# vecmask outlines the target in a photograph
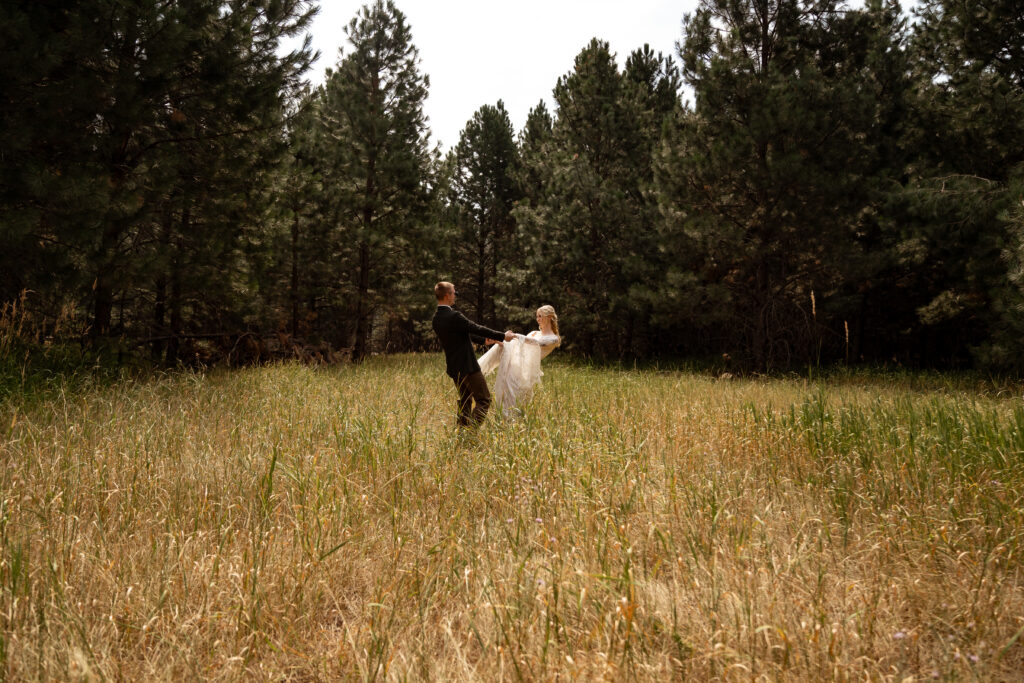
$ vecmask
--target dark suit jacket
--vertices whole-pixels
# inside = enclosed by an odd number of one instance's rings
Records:
[[[488,338],[503,342],[505,337],[504,333],[482,326],[470,321],[457,311],[448,306],[439,305],[432,321],[432,326],[440,341],[446,357],[446,372],[450,377],[467,376],[480,371],[473,346],[473,342],[482,343]]]

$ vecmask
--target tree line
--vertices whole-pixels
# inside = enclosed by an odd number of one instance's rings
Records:
[[[463,311],[495,326],[525,327],[540,303],[557,306],[567,350],[596,359],[702,358],[760,371],[834,362],[1020,370],[1024,343],[1024,7],[1013,1],[923,0],[905,14],[896,1],[870,0],[860,9],[830,0],[705,0],[683,18],[677,56],[666,56],[643,46],[619,62],[607,42],[591,40],[553,86],[553,111],[540,101],[517,132],[501,101],[478,108],[449,152],[431,147],[423,106],[429,88],[406,16],[389,0],[365,5],[345,29],[349,42],[319,88],[301,80],[314,57],[308,43],[282,54],[280,40],[304,33],[316,6],[303,0],[90,0],[70,3],[4,3],[0,24],[7,50],[1,56],[0,301],[23,300],[52,332],[69,317],[79,321],[84,343],[131,349],[170,364],[212,354],[300,347],[360,360],[370,353],[431,348],[431,285],[440,278],[457,282]]]

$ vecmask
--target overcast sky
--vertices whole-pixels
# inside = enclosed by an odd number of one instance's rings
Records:
[[[444,151],[455,145],[461,130],[479,107],[502,100],[517,132],[523,127],[529,110],[543,98],[553,113],[552,91],[559,77],[572,70],[574,57],[595,37],[608,41],[621,67],[631,51],[648,43],[654,51],[675,57],[675,42],[681,38],[682,15],[695,9],[698,0],[520,0],[515,2],[488,0],[398,0],[395,5],[405,14],[421,59],[421,70],[430,77],[429,94],[424,107],[434,143],[440,143]],[[344,29],[363,5],[365,0],[321,0],[321,9],[310,29],[314,46],[322,55],[307,76],[315,85],[323,82],[325,68],[337,64],[339,47],[349,51]]]
[[[432,144],[440,143],[444,151],[455,145],[467,121],[483,105],[503,101],[516,132],[522,129],[529,110],[543,98],[554,113],[552,91],[559,77],[572,70],[575,56],[595,37],[608,42],[621,68],[629,54],[646,43],[655,51],[677,58],[675,44],[682,38],[682,17],[696,8],[697,0],[397,0],[396,6],[405,14],[421,59],[421,70],[430,77],[429,93],[424,108],[432,134]],[[338,64],[339,48],[350,50],[344,29],[362,6],[372,0],[320,0],[320,11],[310,29],[314,47],[321,57],[306,77],[315,84],[323,83],[325,69]],[[852,7],[862,7],[865,0],[849,0]],[[915,0],[903,0],[904,8],[916,4]]]

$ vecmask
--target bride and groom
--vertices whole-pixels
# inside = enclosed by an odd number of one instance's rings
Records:
[[[457,291],[452,283],[442,281],[436,284],[434,290],[438,306],[431,323],[445,353],[447,374],[452,378],[458,391],[458,425],[481,424],[491,404],[491,396],[484,375],[496,370],[495,393],[499,405],[506,414],[517,413],[521,404],[529,398],[542,373],[540,367],[541,360],[560,344],[556,314],[552,306],[542,306],[537,311],[538,329],[527,335],[507,331],[503,333],[472,322],[453,309]],[[473,342],[492,345],[484,355],[476,359]]]

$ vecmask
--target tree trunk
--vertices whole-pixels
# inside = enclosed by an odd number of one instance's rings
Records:
[[[165,362],[169,365],[177,364],[180,360],[180,336],[183,329],[182,320],[182,290],[183,246],[180,239],[176,242],[174,255],[172,262],[170,279],[171,283],[170,306],[170,330],[171,338],[168,343]],[[181,235],[188,234],[190,228],[191,218],[190,205],[187,203],[183,211],[181,225]]]
[[[507,241],[500,222],[495,228],[493,234],[492,258],[490,264],[490,274],[491,290],[489,300],[488,317],[489,325],[496,325],[496,297],[499,280],[498,275],[499,258],[502,254],[506,254]]]
[[[298,313],[299,309],[298,272],[299,213],[295,210],[291,234],[292,239],[291,246],[291,290],[290,294],[291,298],[291,332],[293,339],[298,336]]]
[[[373,227],[374,210],[373,201],[376,191],[375,175],[376,159],[376,149],[371,147],[367,163],[367,174],[364,188],[362,226],[364,236],[359,245],[359,265],[356,304],[356,336],[351,359],[355,362],[362,361],[368,353],[368,296],[370,276],[370,253],[369,236]],[[375,74],[372,92],[376,93],[378,89],[378,79]]]
[[[369,284],[370,251],[368,243],[362,242],[359,246],[359,275],[357,293],[356,322],[356,337],[352,355],[353,361],[362,361],[368,353],[367,343],[368,339],[368,308],[367,303]]]
[[[93,323],[89,332],[93,338],[98,338],[109,334],[111,327],[114,294],[113,289],[114,270],[116,265],[116,246],[122,230],[120,221],[111,221],[103,233],[97,261],[97,270],[94,286],[94,300]]]
[[[628,310],[628,321],[625,333],[625,341],[623,345],[623,351],[620,355],[620,357],[624,358],[633,354],[633,350],[636,318],[633,310]]]
[[[154,363],[161,362],[166,344],[164,339],[158,339],[167,335],[166,322],[167,296],[167,288],[168,284],[167,269],[162,267],[157,275],[154,285],[155,295],[153,326],[151,336],[155,338],[151,347],[151,358]],[[166,254],[170,247],[171,236],[173,228],[173,209],[168,208],[161,220],[161,229],[158,242],[161,253]]]
[[[170,302],[169,300],[170,314],[170,331],[171,337],[166,348],[165,363],[169,365],[177,364],[180,359],[180,341],[179,336],[182,330],[182,299],[180,265],[177,255],[172,265]]]
[[[486,238],[483,234],[478,242],[477,284],[477,297],[475,314],[476,322],[484,324],[483,317],[485,312],[486,292]]]
[[[114,276],[117,265],[117,245],[128,226],[129,219],[121,216],[115,218],[108,215],[102,237],[97,262],[97,271],[94,287],[94,301],[93,322],[90,332],[94,339],[110,334],[114,297]],[[124,182],[128,174],[126,166],[127,151],[133,132],[116,124],[108,136],[119,143],[111,158],[107,160],[114,189],[112,196],[119,197]],[[118,52],[115,68],[128,72],[136,64],[138,35],[138,12],[130,12],[123,41]]]
[[[853,333],[851,357],[855,363],[859,362],[864,352],[863,342],[864,338],[864,333],[868,311],[868,295],[865,291],[861,297],[860,308]]]
[[[161,337],[165,335],[166,313],[167,279],[166,275],[162,273],[158,277],[155,284],[155,298],[153,328],[151,336],[156,337]],[[159,362],[163,353],[165,345],[163,341],[159,339],[154,339],[151,348],[151,358],[154,363]]]
[[[768,318],[769,314],[770,294],[768,290],[768,280],[766,267],[763,262],[757,266],[755,289],[753,293],[757,313],[754,332],[753,347],[755,366],[758,370],[763,372],[769,369],[770,360],[768,351],[769,339]]]

